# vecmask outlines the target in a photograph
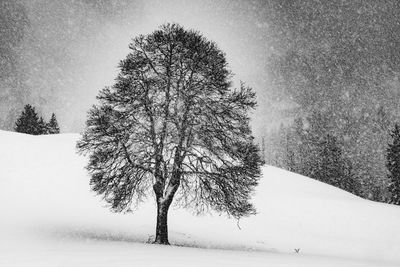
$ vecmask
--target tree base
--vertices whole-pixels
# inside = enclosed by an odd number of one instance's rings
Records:
[[[151,243],[154,244],[165,245],[169,245],[171,244],[167,241],[155,240]]]

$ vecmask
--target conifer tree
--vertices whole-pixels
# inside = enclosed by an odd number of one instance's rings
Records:
[[[88,168],[91,175],[91,185],[93,190],[102,196],[111,205],[111,209],[118,212],[130,209],[131,205],[140,202],[153,189],[157,207],[157,215],[155,243],[168,244],[167,218],[169,207],[174,199],[184,206],[193,208],[197,212],[202,212],[211,208],[219,212],[224,212],[236,218],[252,214],[256,211],[249,200],[260,175],[261,158],[250,129],[248,113],[256,105],[254,92],[242,84],[238,90],[232,88],[225,55],[213,42],[209,41],[198,32],[185,29],[177,24],[167,24],[151,34],[135,38],[130,45],[130,53],[120,64],[120,72],[113,87],[103,89],[98,97],[100,103],[90,110],[86,129],[78,145],[79,151],[90,154]]]
[[[392,139],[392,143],[388,145],[386,157],[387,159],[386,165],[388,170],[389,186],[389,190],[391,194],[391,198],[390,202],[393,204],[400,205],[400,126],[396,123],[393,129],[390,133]]]
[[[38,135],[42,134],[43,129],[40,124],[40,120],[37,113],[36,114],[35,108],[28,104],[24,108],[20,116],[17,120],[15,124],[15,131],[17,132],[29,134],[34,135]]]
[[[49,134],[56,134],[60,133],[60,131],[58,123],[56,117],[54,113],[53,112],[50,120],[48,124],[47,125],[47,129]]]
[[[319,144],[319,150],[320,150],[317,163],[317,169],[314,175],[314,178],[352,193],[357,193],[357,184],[352,175],[352,168],[349,161],[345,158],[340,147],[336,137],[328,133]]]
[[[39,135],[48,134],[48,129],[47,125],[44,120],[43,117],[40,117],[39,120],[38,124],[39,124],[40,133],[38,134],[41,134]]]

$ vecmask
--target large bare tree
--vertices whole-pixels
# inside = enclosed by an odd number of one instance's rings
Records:
[[[242,84],[239,89],[232,89],[230,81],[231,77],[224,54],[213,42],[209,41],[199,33],[174,24],[166,24],[151,34],[135,38],[129,47],[130,53],[120,64],[120,71],[115,84],[102,90],[98,97],[99,103],[90,110],[86,129],[78,145],[79,151],[90,154],[88,168],[91,175],[91,185],[93,190],[104,197],[114,211],[123,211],[140,202],[153,189],[157,205],[157,219],[155,243],[168,244],[167,213],[175,195],[181,206],[194,208],[198,212],[206,211],[210,208],[237,218],[254,213],[255,209],[249,201],[254,188],[258,183],[261,161],[258,147],[254,144],[249,125],[248,111],[256,106],[254,91]]]

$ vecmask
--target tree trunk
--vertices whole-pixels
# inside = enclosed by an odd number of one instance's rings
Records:
[[[161,199],[157,199],[157,216],[156,231],[156,235],[154,243],[156,244],[160,244],[169,245],[168,236],[168,227],[167,222],[169,206],[170,206],[170,201],[165,202],[160,200]]]
[[[171,204],[174,196],[179,186],[180,182],[180,175],[179,168],[175,165],[173,170],[172,177],[166,189],[168,193],[164,193],[164,186],[165,186],[164,182],[157,182],[152,186],[156,196],[157,210],[156,237],[153,243],[160,244],[169,245],[168,236],[168,227],[167,223],[168,215],[168,211]],[[158,179],[158,181],[162,181],[162,179]]]

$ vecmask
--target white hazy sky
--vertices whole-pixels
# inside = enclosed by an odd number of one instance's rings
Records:
[[[107,85],[111,85],[117,73],[118,62],[128,54],[128,45],[131,39],[139,34],[147,34],[152,32],[160,25],[167,22],[173,22],[178,23],[185,27],[198,30],[211,40],[215,41],[226,54],[229,65],[234,74],[234,81],[237,86],[240,80],[252,87],[257,93],[259,106],[253,115],[253,126],[256,135],[260,134],[266,125],[268,106],[267,96],[268,92],[268,79],[266,69],[267,58],[270,50],[268,27],[265,23],[265,8],[263,8],[263,1],[205,0],[201,1],[189,0],[140,0],[130,2],[117,16],[111,18],[104,17],[95,32],[91,32],[89,38],[82,36],[72,42],[73,46],[68,47],[71,57],[77,59],[79,63],[69,66],[71,83],[74,89],[63,105],[71,110],[65,114],[60,114],[66,125],[65,131],[74,131],[82,125],[87,109],[96,101],[95,97],[100,89]],[[50,15],[49,23],[56,23],[56,13]],[[63,31],[62,27],[56,31]]]

